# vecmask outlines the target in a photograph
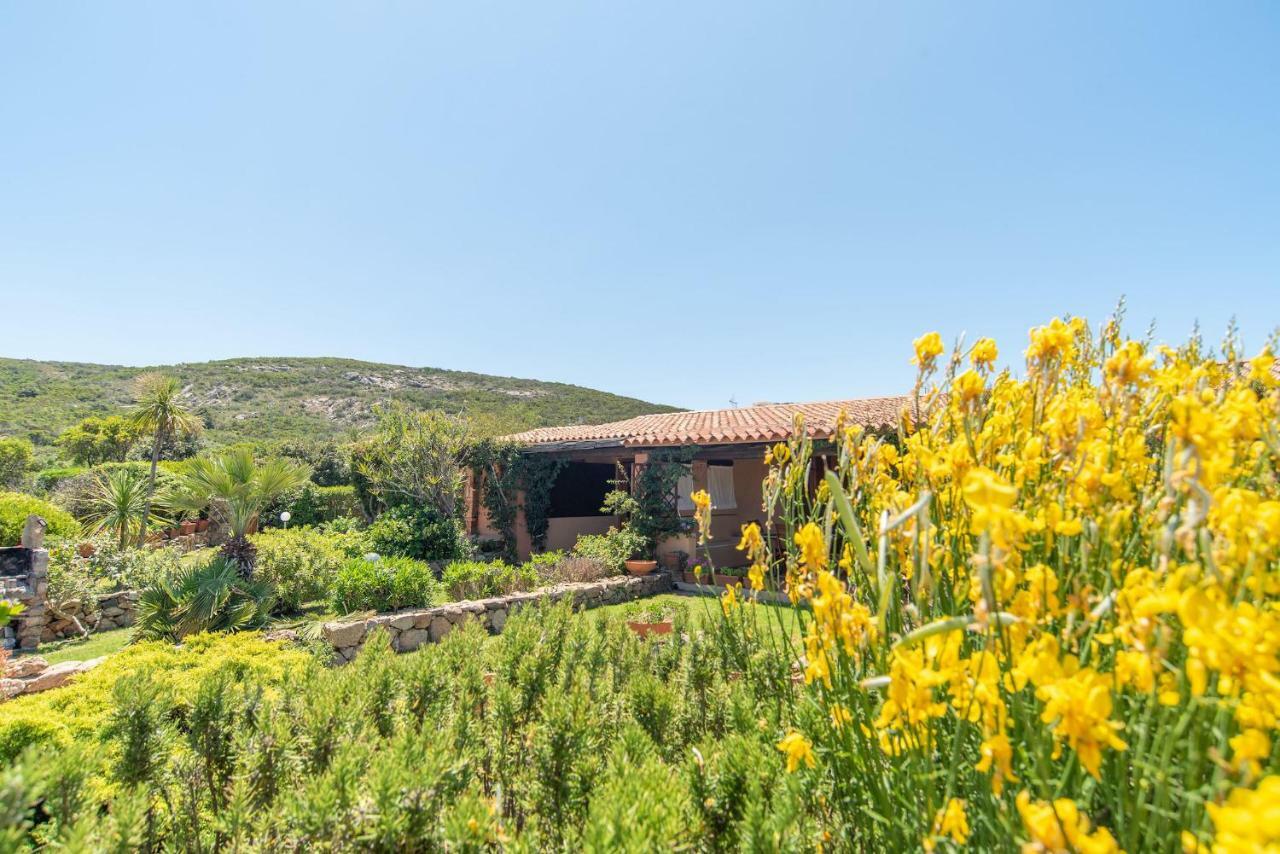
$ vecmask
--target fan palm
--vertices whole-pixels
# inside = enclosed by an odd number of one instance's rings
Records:
[[[140,473],[132,469],[118,469],[100,475],[94,483],[90,497],[88,521],[94,525],[93,533],[108,530],[117,536],[122,550],[126,547],[132,534],[136,531],[139,542],[145,538],[146,527],[151,517],[150,496],[146,482]]]
[[[236,562],[247,578],[252,573],[255,551],[247,539],[247,533],[265,505],[278,496],[300,486],[308,480],[309,472],[306,467],[278,459],[259,464],[247,449],[234,449],[217,456],[192,460],[186,466],[172,500],[176,508],[196,512],[209,508],[230,528],[230,539],[223,547],[223,554]]]
[[[153,437],[150,472],[141,519],[140,530],[145,533],[148,525],[155,488],[160,450],[164,441],[179,431],[194,432],[202,427],[200,419],[185,408],[181,401],[181,385],[177,379],[166,374],[152,372],[140,375],[135,381],[135,405],[130,416],[131,424],[140,431],[151,433]]]
[[[187,566],[143,591],[139,597],[136,636],[142,639],[163,639],[177,642],[188,635],[200,632],[235,631],[259,628],[268,621],[274,600],[271,584],[245,579],[234,561],[220,556],[203,565]]]

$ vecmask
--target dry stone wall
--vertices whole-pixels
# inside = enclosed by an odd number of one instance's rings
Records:
[[[57,609],[49,608],[49,621],[43,628],[41,642],[50,642],[79,635],[73,617],[88,631],[97,632],[132,626],[136,619],[138,592],[126,590],[97,596],[95,607],[86,614],[83,603],[74,600],[61,604]]]
[[[587,609],[655,595],[672,589],[670,575],[664,571],[640,577],[615,577],[589,583],[567,583],[533,591],[480,600],[457,602],[431,608],[406,610],[354,621],[325,623],[322,633],[342,661],[350,661],[359,651],[372,632],[380,628],[389,634],[393,648],[400,652],[412,651],[425,643],[436,643],[467,620],[477,620],[492,634],[500,633],[509,616],[530,605],[543,601],[556,602],[569,598],[577,609]]]

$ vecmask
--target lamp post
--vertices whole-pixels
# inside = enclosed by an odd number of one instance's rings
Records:
[[[283,511],[280,515],[280,519],[283,524],[283,526],[286,530],[289,520],[291,519],[291,515],[289,511]]]

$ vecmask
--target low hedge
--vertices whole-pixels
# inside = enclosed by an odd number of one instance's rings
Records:
[[[374,561],[361,557],[348,560],[339,571],[330,592],[330,606],[341,614],[372,610],[381,612],[409,608],[427,607],[441,603],[443,598],[441,585],[435,578],[431,567],[424,562],[402,557],[382,557]]]

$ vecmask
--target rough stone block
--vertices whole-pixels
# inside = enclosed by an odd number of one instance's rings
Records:
[[[442,616],[438,616],[432,620],[429,629],[429,633],[430,637],[433,642],[438,642],[452,630],[453,624]]]
[[[505,624],[507,617],[507,613],[504,609],[498,608],[488,612],[489,629],[495,634],[501,632]]]
[[[44,670],[49,666],[46,660],[40,656],[28,656],[11,661],[6,675],[12,678],[26,678],[34,675]]]
[[[403,632],[399,637],[397,647],[400,652],[406,652],[414,650],[431,639],[428,631],[421,629],[411,629]]]
[[[366,627],[364,622],[358,622],[344,623],[334,622],[325,624],[323,628],[324,635],[331,645],[340,648],[353,647],[362,641],[366,633]]]
[[[395,616],[390,622],[390,626],[396,630],[403,631],[414,628],[415,622],[415,616],[412,612]]]

